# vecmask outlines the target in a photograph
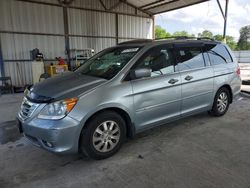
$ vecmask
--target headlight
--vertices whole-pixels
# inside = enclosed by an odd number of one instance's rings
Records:
[[[43,119],[55,119],[53,120],[61,119],[67,115],[73,108],[77,102],[77,98],[69,98],[71,99],[67,99],[63,100],[48,104],[44,107],[40,113],[39,112],[38,118]]]

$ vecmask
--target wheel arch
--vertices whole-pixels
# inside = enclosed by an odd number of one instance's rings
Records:
[[[132,121],[131,117],[127,111],[121,108],[117,107],[104,107],[106,108],[102,108],[96,111],[87,117],[85,121],[84,120],[83,125],[80,132],[82,132],[88,123],[92,118],[105,111],[112,111],[120,115],[124,120],[126,124],[126,137],[129,138],[133,138],[135,134],[135,127]],[[80,147],[81,134],[80,133],[78,140],[78,147]]]
[[[229,84],[226,84],[222,85],[219,89],[218,87],[216,94],[221,88],[225,88],[228,89],[228,90],[230,94],[230,101],[228,102],[232,103],[233,101],[233,96],[232,89]]]

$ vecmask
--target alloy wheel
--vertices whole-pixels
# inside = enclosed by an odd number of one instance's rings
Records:
[[[228,98],[227,93],[223,92],[221,92],[217,100],[217,108],[220,113],[223,113],[227,108],[228,102]]]
[[[120,139],[120,129],[118,125],[115,121],[109,120],[102,123],[95,129],[92,140],[94,148],[98,151],[103,153],[106,152],[111,151],[118,143]]]

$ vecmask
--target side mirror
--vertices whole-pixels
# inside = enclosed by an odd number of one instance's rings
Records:
[[[150,77],[151,75],[152,69],[146,68],[138,68],[140,69],[135,69],[130,71],[130,77],[133,79],[137,79],[146,77]]]

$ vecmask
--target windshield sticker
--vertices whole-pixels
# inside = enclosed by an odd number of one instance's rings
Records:
[[[139,48],[128,48],[130,49],[126,49],[122,51],[120,52],[122,53],[126,53],[137,52]]]

